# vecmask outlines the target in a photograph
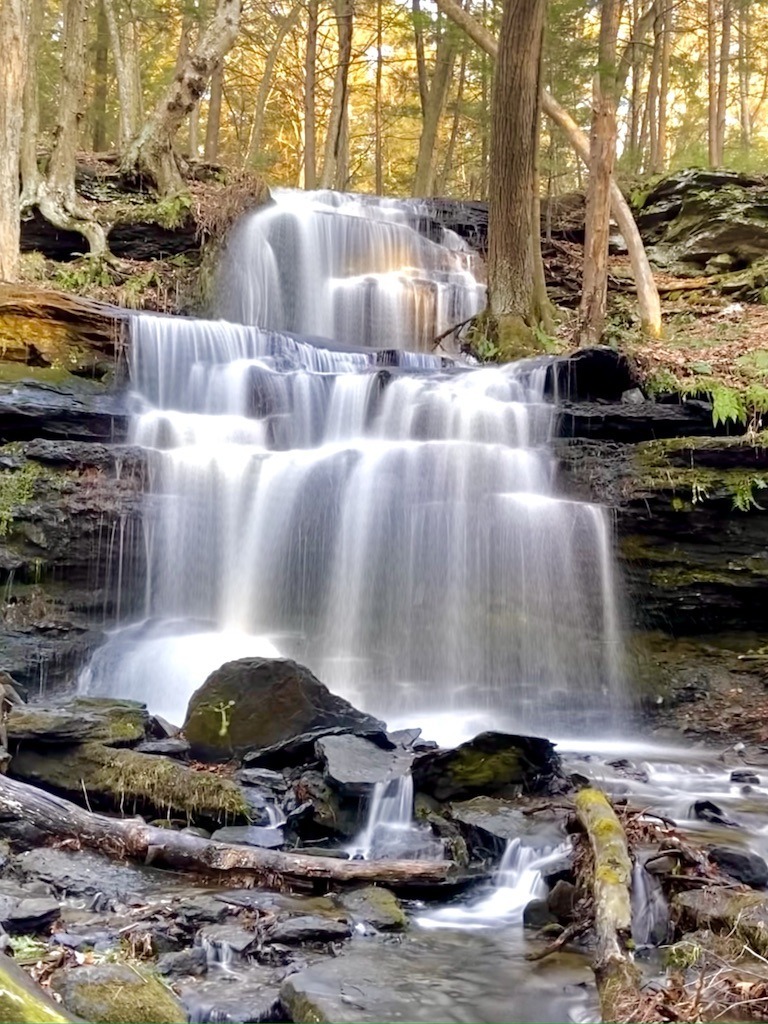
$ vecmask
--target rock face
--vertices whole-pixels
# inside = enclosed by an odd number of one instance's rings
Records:
[[[134,967],[122,964],[104,964],[62,969],[54,974],[50,986],[61,998],[63,1003],[73,1014],[93,1024],[124,1024],[129,1021],[139,1024],[187,1024],[187,1014],[173,994],[157,980]]]
[[[149,722],[149,716],[145,705],[135,701],[97,698],[78,697],[73,699],[40,705],[28,704],[14,707],[8,716],[6,726],[9,740],[13,743],[60,744],[89,741],[96,741],[112,746],[127,746],[144,738]]]
[[[332,694],[309,670],[293,661],[278,659],[247,658],[227,663],[210,675],[201,688],[191,698],[183,730],[195,756],[215,760],[224,760],[251,750],[267,747],[311,731],[321,732],[324,727],[341,729],[361,735],[382,733],[386,730],[383,723],[358,711],[346,701]]]
[[[559,772],[559,760],[550,741],[542,738],[487,732],[451,750],[430,752],[417,758],[413,767],[414,784],[417,791],[441,800],[469,798],[475,795],[529,793],[545,792],[548,784]]]

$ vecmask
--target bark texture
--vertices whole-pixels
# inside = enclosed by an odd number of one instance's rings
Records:
[[[124,153],[120,167],[127,176],[145,179],[161,196],[169,196],[183,191],[184,185],[174,147],[174,140],[179,128],[204,93],[213,72],[234,44],[238,33],[241,10],[241,0],[217,0],[215,11],[210,21],[180,65],[172,82]]]
[[[413,195],[417,197],[428,196],[433,193],[437,134],[449,90],[454,65],[456,50],[449,28],[445,24],[436,49],[435,65],[424,111],[413,189]]]
[[[4,55],[0,67],[0,280],[12,281],[16,278],[18,269],[20,226],[20,190],[19,185],[23,100],[27,71],[27,53],[29,22],[29,7],[26,0],[0,0],[0,49]]]
[[[339,179],[339,167],[346,163],[344,150],[347,142],[345,126],[348,103],[348,80],[352,51],[353,23],[354,5],[353,0],[336,0],[335,9],[338,38],[338,62],[336,71],[324,151],[323,169],[320,184],[322,188],[332,188]]]
[[[601,339],[607,306],[608,253],[611,203],[610,188],[616,156],[617,123],[616,119],[617,101],[616,87],[617,83],[616,50],[622,3],[618,0],[603,0],[598,53],[598,68],[594,78],[593,95],[593,113],[590,146],[590,173],[586,204],[585,222],[584,270],[580,316],[579,342],[583,345],[598,345]]]
[[[315,102],[318,29],[318,0],[309,0],[305,65],[304,94],[304,187],[309,190],[315,189],[317,182],[317,158],[316,154],[317,140],[316,111]]]
[[[118,97],[118,142],[121,149],[128,145],[140,126],[142,99],[139,57],[139,26],[130,3],[117,3],[113,0],[102,0],[103,9],[107,22],[115,69]]]
[[[533,319],[534,267],[532,234],[539,226],[532,223],[533,202],[536,183],[536,147],[540,84],[540,61],[546,0],[507,0],[503,13],[492,102],[489,205],[489,294],[491,311],[496,318],[510,318],[509,327],[516,331],[515,322],[531,325]]]

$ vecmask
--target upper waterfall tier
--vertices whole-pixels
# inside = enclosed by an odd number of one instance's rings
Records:
[[[484,306],[485,294],[480,260],[472,255],[458,235],[435,224],[420,203],[335,193],[275,190],[272,204],[245,217],[229,240],[219,273],[220,312],[229,320],[275,330],[334,339],[343,343],[381,348],[408,348],[429,352],[435,338],[450,327],[468,319]]]

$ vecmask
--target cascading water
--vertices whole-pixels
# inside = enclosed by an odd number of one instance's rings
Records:
[[[477,310],[482,290],[458,241],[419,235],[419,210],[408,204],[292,194],[240,226],[225,263],[230,315],[263,321],[261,327],[140,315],[132,325],[133,384],[141,400],[132,439],[152,451],[152,485],[146,508],[150,562],[146,621],[122,630],[98,653],[82,681],[91,692],[131,695],[174,720],[182,718],[190,695],[222,661],[253,654],[291,656],[308,665],[331,689],[373,713],[417,720],[435,711],[479,714],[496,727],[572,731],[607,712],[620,693],[620,663],[609,522],[600,507],[554,496],[554,460],[547,444],[556,426],[556,409],[545,397],[548,361],[530,361],[502,367],[469,368],[432,355],[392,350],[437,334],[446,321]],[[425,313],[427,326],[416,337],[412,332],[413,291],[401,288],[380,334],[358,310],[359,289],[376,292],[395,264],[409,267],[442,298]],[[272,326],[392,347],[383,351],[354,351],[274,332]],[[335,295],[332,318],[324,301]]]

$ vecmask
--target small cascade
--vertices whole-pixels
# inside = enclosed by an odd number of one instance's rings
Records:
[[[668,941],[669,919],[668,906],[659,880],[647,870],[639,860],[633,865],[631,898],[632,916],[632,937],[637,947],[658,946]]]
[[[413,802],[414,798],[413,779],[411,775],[405,775],[375,784],[371,798],[365,827],[347,850],[353,859],[441,859],[444,855],[442,844],[434,838],[428,828],[417,826],[413,818]]]
[[[483,307],[485,299],[480,263],[458,236],[431,221],[423,204],[368,196],[346,195],[330,191],[308,192],[274,190],[273,204],[244,218],[228,244],[219,279],[220,307],[226,318],[279,331],[318,335],[345,343],[380,348],[394,347],[428,351],[434,338],[453,325],[464,322]]]

